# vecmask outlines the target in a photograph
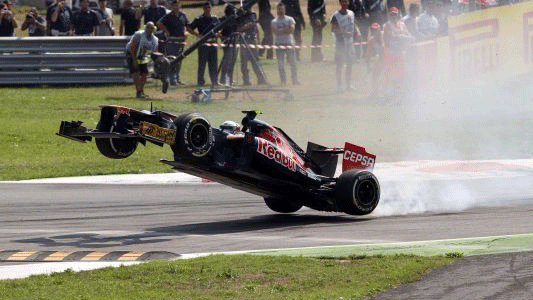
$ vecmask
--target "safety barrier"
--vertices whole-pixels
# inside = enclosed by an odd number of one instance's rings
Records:
[[[125,46],[128,41],[128,37],[9,37],[0,39],[0,86],[33,85],[102,84],[131,83],[126,66],[125,53]]]

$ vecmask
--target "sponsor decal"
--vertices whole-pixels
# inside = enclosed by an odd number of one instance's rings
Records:
[[[277,148],[274,144],[262,138],[258,138],[258,145],[257,152],[283,166],[294,172],[296,171],[296,162],[286,153]]]
[[[172,129],[163,128],[154,124],[142,121],[140,124],[140,130],[141,135],[148,136],[159,140],[170,145],[175,144],[176,130]]]
[[[345,144],[343,159],[343,171],[351,169],[373,169],[375,163],[376,157],[375,155],[366,152],[365,148],[348,143]]]
[[[470,78],[477,75],[496,72],[500,69],[500,63],[499,59],[500,47],[498,40],[500,29],[499,21],[495,18],[473,22],[450,28],[449,30],[450,50],[450,60],[452,71],[452,76],[459,79]]]

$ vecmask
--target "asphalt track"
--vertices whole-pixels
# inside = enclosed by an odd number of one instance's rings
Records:
[[[154,253],[168,253],[172,256],[218,252],[298,248],[306,250],[321,249],[333,249],[384,244],[396,249],[414,248],[429,241],[443,240],[462,241],[469,238],[487,237],[491,240],[502,240],[517,237],[520,242],[505,246],[496,252],[533,251],[532,237],[533,187],[531,161],[493,161],[489,162],[446,162],[400,163],[376,167],[376,173],[381,181],[383,195],[379,210],[370,216],[358,217],[337,213],[318,212],[305,208],[293,215],[279,215],[268,210],[261,198],[220,185],[180,177],[179,183],[173,180],[158,180],[156,174],[138,181],[127,179],[128,184],[118,181],[114,184],[88,183],[65,183],[60,180],[5,183],[0,184],[0,259],[18,251],[38,255],[54,253],[61,256],[98,252],[117,257],[115,253],[138,256]],[[450,267],[449,272],[440,271],[418,283],[392,291],[385,299],[532,299],[531,254],[502,254],[498,259],[474,256]],[[477,244],[491,245],[486,240],[476,239],[466,244],[450,242],[438,249],[445,252],[462,250],[467,251]],[[29,266],[27,262],[1,262],[0,274]],[[367,253],[363,248],[348,248],[347,251]]]

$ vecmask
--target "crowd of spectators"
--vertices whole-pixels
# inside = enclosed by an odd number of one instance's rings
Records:
[[[307,12],[312,31],[310,62],[319,62],[325,60],[322,51],[323,30],[329,21],[335,40],[335,53],[337,88],[339,92],[352,89],[350,84],[352,65],[362,60],[372,67],[372,77],[376,81],[380,73],[384,73],[387,84],[398,85],[404,75],[398,73],[403,63],[402,54],[409,43],[436,38],[447,34],[447,16],[490,6],[515,3],[516,0],[424,0],[410,4],[406,11],[403,0],[339,0],[340,9],[328,14],[324,0],[307,0]],[[20,27],[21,31],[27,30],[29,36],[111,36],[116,34],[130,36],[145,30],[147,24],[153,24],[154,37],[158,37],[158,46],[156,50],[170,56],[177,56],[182,52],[188,35],[200,37],[234,14],[235,8],[228,5],[222,18],[212,15],[210,1],[203,6],[204,11],[191,22],[181,8],[179,0],[172,0],[168,9],[165,0],[150,0],[146,7],[143,2],[134,9],[132,0],[124,0],[120,13],[120,24],[117,32],[115,28],[113,10],[107,7],[107,0],[98,0],[98,8],[92,9],[88,0],[80,0],[79,8],[74,10],[65,4],[65,0],[56,0],[46,9],[46,16],[41,16],[35,7],[30,8]],[[293,84],[298,84],[297,63],[300,59],[300,47],[303,43],[302,33],[306,25],[299,0],[278,0],[276,7],[276,18],[271,11],[271,0],[257,0],[259,16],[249,8],[238,22],[232,21],[204,43],[216,43],[219,37],[224,44],[272,45],[283,46],[276,50],[281,85],[286,85],[285,62],[289,61]],[[225,47],[220,67],[217,60],[219,48],[202,44],[198,49],[198,62],[197,85],[205,85],[204,73],[207,65],[212,85],[233,84],[233,70],[239,50],[243,85],[251,85],[248,67],[250,63],[257,78],[257,84],[266,84],[266,79],[257,58],[266,53],[266,59],[274,59],[274,51],[270,49],[258,49],[251,47]],[[0,4],[0,36],[15,36],[15,31],[19,26],[14,14],[12,0],[6,0]],[[167,81],[172,85],[183,84],[180,79],[180,64],[174,64],[168,75]],[[143,94],[142,88],[138,88],[138,96]],[[137,63],[131,70],[137,70]],[[260,39],[261,28],[263,40]]]

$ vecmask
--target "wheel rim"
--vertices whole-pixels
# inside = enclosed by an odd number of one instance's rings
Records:
[[[356,191],[355,192],[355,197],[362,205],[367,206],[372,205],[374,201],[376,192],[375,193],[375,188],[373,183],[369,180],[365,180],[360,183],[357,187]]]
[[[208,132],[202,124],[198,124],[194,125],[190,132],[190,140],[193,147],[197,149],[203,148],[208,142],[208,136],[209,136]]]

